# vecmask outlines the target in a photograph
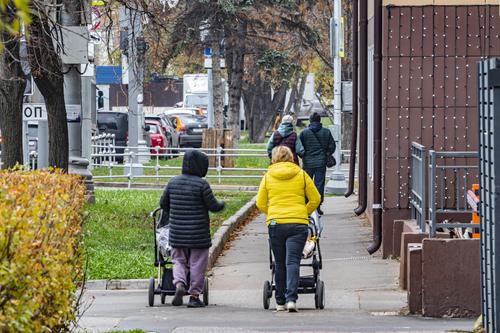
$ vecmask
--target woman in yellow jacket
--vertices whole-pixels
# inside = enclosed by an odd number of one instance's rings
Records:
[[[302,252],[308,236],[308,217],[319,205],[321,198],[312,180],[293,160],[293,155],[290,149],[284,146],[277,146],[272,151],[272,164],[263,178],[260,185],[256,204],[259,210],[267,215],[266,221],[268,228],[272,251],[275,259],[275,274],[277,311],[297,312],[296,301],[298,297],[298,289],[300,270],[300,263]]]

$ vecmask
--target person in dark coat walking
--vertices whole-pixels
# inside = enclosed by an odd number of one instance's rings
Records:
[[[176,306],[182,305],[186,288],[189,287],[190,299],[187,307],[203,307],[204,303],[198,298],[204,287],[204,277],[208,263],[208,255],[211,244],[209,211],[216,212],[223,210],[225,203],[216,199],[207,181],[201,177],[206,177],[209,164],[207,156],[198,150],[185,152],[182,168],[182,175],[174,177],[167,185],[160,200],[160,205],[166,215],[168,213],[169,233],[169,241],[172,248],[173,276],[176,289],[172,304]]]
[[[303,146],[297,134],[294,130],[294,118],[290,115],[285,115],[282,120],[281,124],[278,129],[271,136],[268,142],[267,149],[268,154],[270,159],[272,152],[273,148],[279,146],[285,146],[289,148],[292,152],[294,159],[295,164],[299,165],[298,157],[302,157],[304,152]]]
[[[313,180],[321,196],[321,203],[324,201],[324,192],[326,172],[326,162],[327,156],[332,155],[335,151],[336,145],[330,130],[322,127],[320,114],[314,112],[310,117],[310,123],[309,127],[300,133],[299,137],[304,147],[304,154],[302,158],[303,168]],[[319,205],[317,210],[320,215],[324,215]]]

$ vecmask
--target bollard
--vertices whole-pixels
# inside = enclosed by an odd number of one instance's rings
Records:
[[[159,162],[159,154],[160,148],[161,147],[157,146],[154,148],[156,151],[156,164],[155,168],[156,174],[156,180],[158,184],[159,182],[159,171],[160,167]]]
[[[219,185],[221,183],[222,167],[222,158],[221,156],[222,152],[222,148],[223,147],[219,146],[217,148],[217,165],[218,181]]]

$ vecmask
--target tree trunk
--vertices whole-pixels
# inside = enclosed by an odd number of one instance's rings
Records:
[[[246,23],[239,23],[238,26],[237,33],[234,33],[226,38],[226,63],[228,75],[229,104],[228,107],[228,128],[233,129],[233,136],[236,142],[240,137],[240,105],[242,97],[242,92],[244,68],[245,38],[246,36]]]
[[[292,108],[292,106],[294,106],[294,101],[296,97],[297,93],[297,84],[296,82],[293,86],[291,91],[290,94],[288,102],[284,111],[284,114],[288,114],[291,112]],[[294,107],[294,112],[295,112],[295,108]]]
[[[252,143],[259,143],[264,142],[266,133],[268,131],[277,112],[282,109],[285,101],[288,85],[285,81],[272,96],[271,84],[265,80],[258,72],[253,78],[253,79],[243,91],[245,111],[249,129],[249,138]]]
[[[51,31],[48,21],[47,23],[35,15],[29,28],[30,32],[30,36],[28,48],[30,64],[34,80],[37,86],[44,98],[47,111],[49,134],[49,166],[56,167],[64,170],[68,170],[69,151],[67,119],[66,114],[64,94],[64,80],[60,55],[55,50],[51,38],[48,32]]]
[[[219,38],[215,37],[212,43],[212,69],[213,91],[213,99],[214,121],[214,127],[219,130],[222,130],[224,126],[223,121],[224,117],[223,113],[224,103],[224,99],[222,82],[220,62],[219,49]],[[218,139],[219,143],[222,138],[222,131],[220,131],[221,135]],[[218,37],[218,33],[214,31],[213,35]]]
[[[303,75],[301,77],[300,83],[296,97],[296,99],[294,101],[294,113],[297,114],[300,110],[305,89],[308,73],[303,73]]]
[[[26,84],[25,76],[20,63],[20,38],[11,35],[4,31],[0,36],[0,43],[3,44],[4,49],[0,54],[0,129],[3,140],[1,149],[2,153],[1,157],[4,169],[12,168],[17,164],[23,164],[22,125],[22,111],[23,97]],[[5,17],[1,17],[0,19],[5,19]]]

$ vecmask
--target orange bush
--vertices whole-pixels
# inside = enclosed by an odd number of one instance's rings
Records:
[[[81,281],[83,268],[82,228],[84,213],[85,189],[79,177],[58,172],[36,171],[1,171],[0,176],[0,332],[59,332],[67,330],[75,318],[76,301],[76,281]]]

